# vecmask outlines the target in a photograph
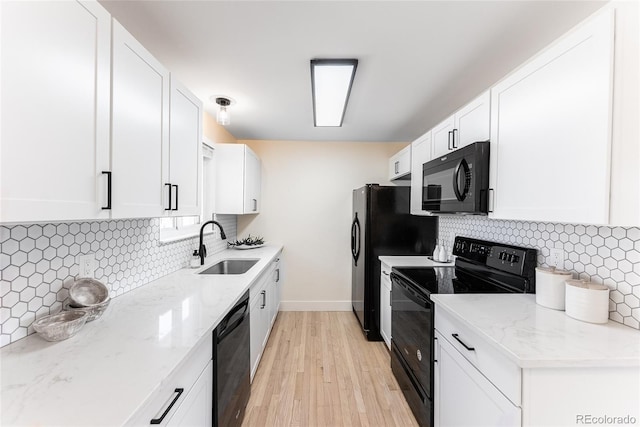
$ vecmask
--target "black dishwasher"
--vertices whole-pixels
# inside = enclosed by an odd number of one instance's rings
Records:
[[[213,345],[213,425],[218,427],[241,426],[246,406],[250,396],[250,335],[249,292],[247,291],[214,330]]]

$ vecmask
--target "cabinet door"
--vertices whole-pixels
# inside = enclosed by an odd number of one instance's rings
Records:
[[[261,187],[261,165],[260,160],[252,150],[245,146],[245,160],[244,158],[245,176],[244,203],[244,213],[258,213],[259,211]]]
[[[97,2],[80,2],[76,1],[54,2],[45,1],[29,2],[2,2],[1,25],[1,60],[2,66],[0,95],[2,104],[0,158],[0,222],[56,221],[107,218],[109,213],[100,209],[106,202],[106,178],[101,172],[109,170],[109,118],[111,17]]]
[[[172,417],[166,424],[168,426],[212,426],[213,378],[213,361],[209,362]]]
[[[479,425],[494,426],[521,426],[521,409],[512,403],[488,380],[476,369],[450,344],[436,331],[435,351],[434,404],[434,423],[436,427],[442,426],[451,427],[464,426],[475,427]]]
[[[162,216],[164,212],[163,199],[163,174],[168,170],[169,72],[114,19],[113,24],[112,95],[112,198],[113,204],[112,217],[117,218],[152,217]]]
[[[380,331],[383,339],[388,348],[391,349],[391,296],[391,284],[389,275],[390,273],[390,267],[383,263],[381,267],[380,292],[380,324],[381,326]]]
[[[455,124],[455,119],[453,115],[448,118],[436,126],[431,130],[432,140],[432,158],[436,158],[441,156],[452,150],[453,150],[453,131]]]
[[[262,352],[263,325],[261,325],[261,301],[262,297],[260,293],[258,293],[251,303],[250,310],[250,343],[251,365],[251,380],[253,380],[259,363]]]
[[[431,160],[431,132],[428,132],[422,136],[411,144],[411,184],[410,207],[410,213],[414,215],[429,215],[427,212],[422,210],[423,164]]]
[[[495,86],[491,95],[492,105],[490,185],[494,190],[490,208],[492,217],[519,220],[606,224],[608,220],[609,202],[613,20],[612,11],[606,10],[580,26]]]
[[[202,102],[172,76],[170,97],[169,168],[168,180],[160,184],[170,184],[171,188],[172,201],[168,200],[169,186],[165,185],[165,209],[171,204],[170,214],[180,216],[200,214],[200,186],[202,170],[201,150],[202,132]]]
[[[490,139],[490,91],[486,91],[457,112],[455,115],[455,122],[453,148],[458,149],[477,141],[485,141]]]
[[[389,159],[389,179],[390,181],[398,179],[408,179],[408,176],[411,172],[411,146],[407,146],[401,150]]]

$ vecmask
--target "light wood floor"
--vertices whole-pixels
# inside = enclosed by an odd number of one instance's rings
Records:
[[[389,353],[384,343],[366,341],[352,312],[280,312],[273,329],[252,385],[252,395],[247,407],[243,426],[418,426],[391,371]]]

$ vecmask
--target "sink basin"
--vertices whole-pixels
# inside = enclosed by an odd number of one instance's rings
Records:
[[[213,265],[198,273],[199,274],[218,274],[225,275],[238,274],[242,274],[246,272],[257,263],[260,259],[227,259],[219,262]]]

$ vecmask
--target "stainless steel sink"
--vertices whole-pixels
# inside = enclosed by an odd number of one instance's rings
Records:
[[[199,274],[218,274],[223,275],[242,274],[246,272],[257,263],[260,259],[227,259],[219,262],[198,273]]]

